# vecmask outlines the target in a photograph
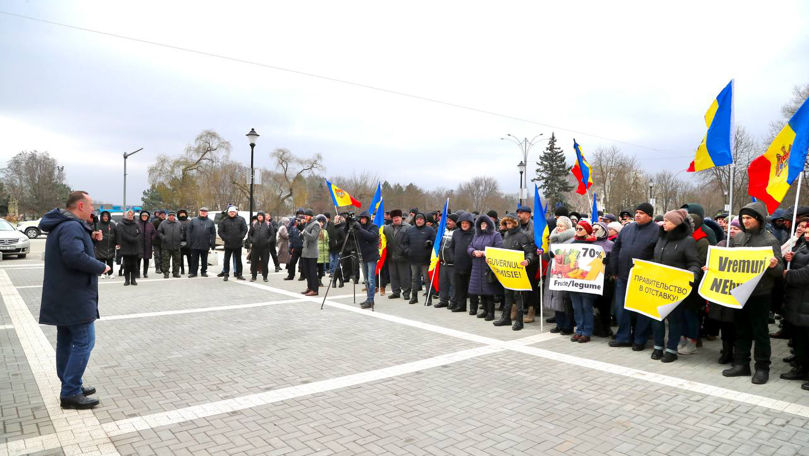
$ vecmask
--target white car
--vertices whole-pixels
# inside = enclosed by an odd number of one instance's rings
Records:
[[[44,233],[39,227],[40,219],[35,220],[20,222],[17,225],[17,230],[24,233],[30,239],[35,239],[39,236]]]
[[[4,219],[0,219],[0,254],[4,257],[15,255],[19,258],[25,258],[30,251],[30,240],[26,235],[20,232],[10,223]]]

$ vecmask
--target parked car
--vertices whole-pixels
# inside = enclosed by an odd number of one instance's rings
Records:
[[[0,219],[0,253],[4,257],[11,255],[15,255],[19,258],[25,258],[30,251],[30,241],[27,235],[20,232],[10,223],[4,219]]]
[[[35,239],[41,235],[47,233],[38,228],[41,218],[35,220],[20,222],[17,225],[17,230],[23,233],[30,239]]]

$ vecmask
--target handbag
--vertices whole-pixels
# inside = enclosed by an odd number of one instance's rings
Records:
[[[489,284],[493,284],[497,282],[497,280],[494,274],[491,270],[487,265],[484,276],[485,276],[485,281]]]

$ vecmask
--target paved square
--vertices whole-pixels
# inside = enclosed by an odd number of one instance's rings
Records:
[[[303,454],[485,455],[502,454],[706,455],[745,454],[809,455],[809,395],[796,383],[777,378],[787,368],[781,360],[789,351],[784,340],[774,341],[772,377],[768,385],[753,386],[747,378],[723,378],[717,360],[719,342],[709,342],[696,354],[666,365],[649,359],[650,352],[608,348],[605,338],[575,345],[534,323],[518,333],[464,314],[378,297],[376,311],[361,310],[352,300],[352,287],[332,290],[322,312],[319,299],[302,297],[300,281],[283,281],[283,274],[270,274],[270,282],[224,282],[215,278],[165,279],[155,274],[135,287],[123,287],[119,277],[99,281],[101,319],[96,323],[97,343],[84,381],[97,387],[101,404],[92,411],[62,411],[58,405],[58,384],[53,367],[55,327],[36,325],[41,291],[43,240],[36,240],[30,258],[0,262],[0,353],[4,369],[0,372],[1,454],[107,454],[226,455]],[[358,302],[365,297],[358,285]]]

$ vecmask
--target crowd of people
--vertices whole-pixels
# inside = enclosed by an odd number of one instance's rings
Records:
[[[188,277],[207,276],[208,254],[215,246],[217,236],[223,241],[225,254],[220,277],[227,281],[232,268],[234,278],[244,281],[242,248],[250,265],[251,282],[261,276],[267,283],[271,257],[275,273],[286,269],[284,280],[306,281],[305,296],[319,296],[324,279],[341,288],[347,282],[365,285],[366,298],[361,308],[373,308],[376,294],[414,304],[420,302],[459,313],[466,312],[493,324],[519,330],[536,319],[542,302],[556,333],[568,335],[573,343],[588,343],[594,337],[609,337],[609,347],[626,347],[639,352],[651,348],[650,359],[668,363],[696,352],[704,340],[721,339],[722,348],[718,363],[732,365],[721,372],[726,376],[752,376],[753,384],[767,383],[771,362],[771,338],[789,338],[794,354],[784,360],[792,366],[781,378],[809,381],[809,293],[804,291],[809,283],[809,208],[800,208],[793,236],[791,213],[780,209],[770,216],[763,203],[754,202],[741,209],[739,216],[730,221],[724,212],[706,218],[703,207],[693,202],[655,217],[652,205],[645,202],[615,215],[600,213],[597,223],[561,205],[548,220],[551,243],[592,243],[604,249],[606,270],[603,295],[553,290],[542,280],[552,253],[539,250],[535,244],[532,210],[524,206],[500,218],[494,210],[483,213],[458,211],[447,214],[443,239],[436,239],[441,211],[423,213],[414,207],[407,213],[395,209],[385,213],[386,260],[378,272],[380,230],[370,213],[316,214],[310,209],[299,209],[294,216],[277,220],[260,211],[249,222],[239,215],[236,207],[229,207],[216,227],[203,206],[191,220],[186,210],[146,212],[128,212],[117,226],[104,211],[95,224],[101,235],[94,240],[96,257],[108,265],[107,277],[117,261],[125,285],[137,285],[136,279],[148,274],[153,256],[156,273],[180,278],[188,264]],[[694,272],[698,285],[710,245],[773,248],[769,268],[742,309],[736,310],[707,302],[695,290],[661,322],[623,307],[632,259],[643,259]],[[524,252],[522,263],[532,283],[532,291],[504,290],[485,261],[485,247],[496,247]],[[440,243],[440,274],[432,278],[427,274],[434,243]],[[780,331],[769,335],[768,324],[782,316]]]

